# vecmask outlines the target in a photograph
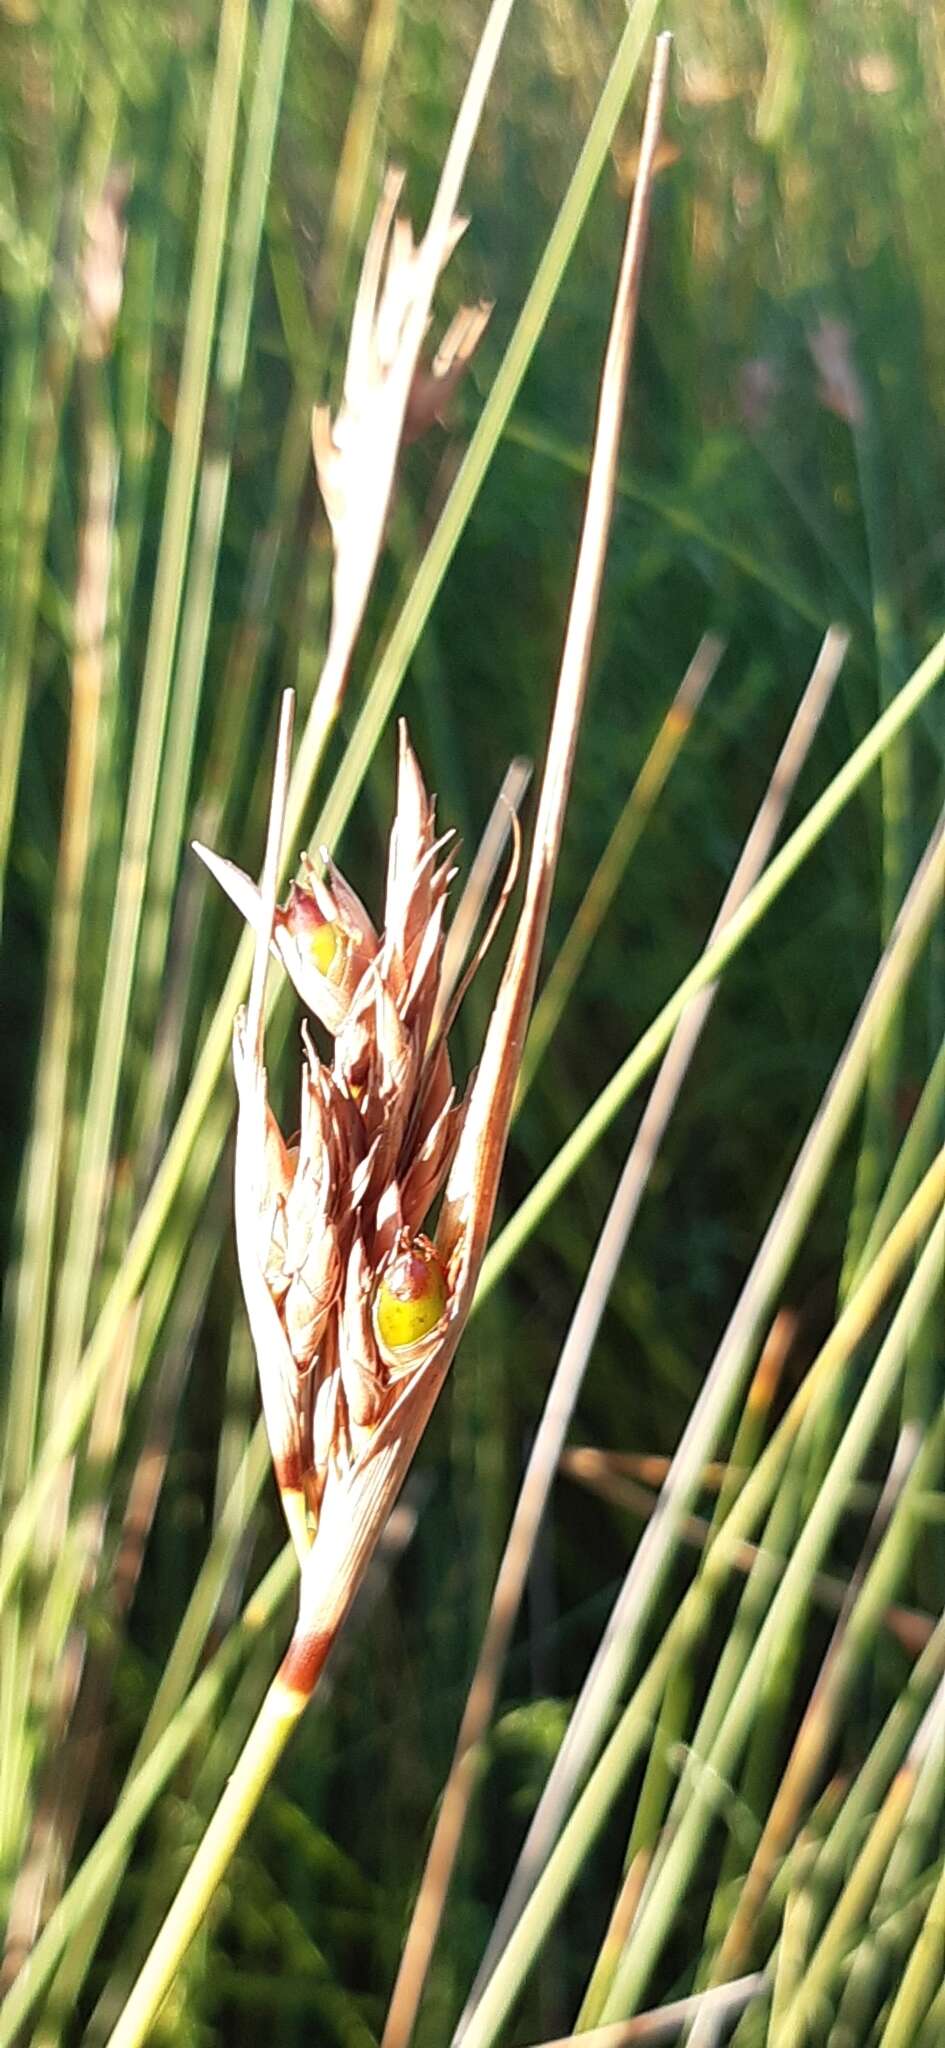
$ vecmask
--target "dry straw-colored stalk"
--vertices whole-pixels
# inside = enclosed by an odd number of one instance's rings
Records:
[[[767,1982],[763,1973],[756,1972],[723,1986],[690,1995],[627,2020],[546,2041],[539,2048],[643,2048],[678,2041],[684,2029],[702,2016],[708,2017],[713,2024],[729,2027],[733,2018],[765,1991]]]

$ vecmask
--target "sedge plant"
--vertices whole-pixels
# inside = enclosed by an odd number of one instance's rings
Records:
[[[936,2039],[941,2001],[941,793],[935,310],[944,287],[927,200],[941,144],[917,114],[932,105],[941,57],[927,18],[664,0],[680,42],[664,135],[650,155],[623,110],[658,8],[293,8],[290,0],[94,18],[71,1],[0,22],[0,849],[13,1028],[5,1071],[9,1256],[0,1534],[0,2043],[185,2037],[194,2025],[256,2026],[288,2041],[823,2040],[831,2048]],[[461,853],[436,837],[452,820],[471,852],[507,758],[538,757],[580,479],[592,476],[567,658],[511,962],[495,1002],[497,943],[463,988],[527,773],[517,764],[473,861],[475,887],[449,923]],[[583,447],[619,194],[652,192],[656,231],[629,427]],[[850,641],[777,851],[755,837],[705,943],[805,672],[833,619]],[[607,521],[601,510],[602,439],[616,511],[590,698],[566,823],[563,807]],[[507,1130],[500,1231],[485,1251]],[[401,214],[433,196],[416,244]],[[269,1570],[278,1495],[289,1539]],[[411,739],[387,730],[401,692]]]

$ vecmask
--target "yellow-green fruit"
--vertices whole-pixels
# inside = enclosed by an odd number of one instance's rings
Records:
[[[395,1351],[408,1348],[426,1337],[441,1320],[446,1308],[446,1287],[444,1275],[435,1251],[426,1238],[418,1237],[394,1257],[378,1288],[375,1304],[375,1320],[378,1337],[387,1348]]]
[[[309,939],[309,952],[314,965],[321,974],[327,976],[334,960],[338,947],[340,933],[337,925],[328,921],[313,930]]]
[[[344,934],[340,923],[325,917],[316,902],[311,890],[297,883],[292,883],[286,909],[283,915],[284,922],[293,939],[308,956],[319,973],[327,977],[334,966],[336,979],[340,968],[344,966]]]

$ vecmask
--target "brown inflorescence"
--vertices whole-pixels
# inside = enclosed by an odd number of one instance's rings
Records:
[[[298,1136],[287,1143],[267,1102],[261,1106],[238,1022],[235,1051],[242,1110],[237,1155],[237,1237],[241,1272],[259,1360],[263,1397],[277,1477],[286,1500],[293,1498],[310,1537],[330,1470],[345,1471],[389,1413],[406,1379],[432,1357],[450,1317],[449,1283],[443,1264],[421,1228],[446,1179],[461,1122],[445,1040],[431,1029],[439,994],[451,835],[437,838],[434,809],[402,726],[396,815],[391,837],[382,933],[327,856],[324,880],[306,862],[272,928],[272,945],[304,1002],[334,1038],[331,1060],[320,1059],[307,1024],[302,1029],[304,1051]],[[252,884],[227,878],[243,907],[252,911]]]

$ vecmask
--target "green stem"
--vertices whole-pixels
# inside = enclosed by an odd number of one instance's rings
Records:
[[[587,1860],[590,1847],[607,1820],[626,1777],[652,1736],[654,1718],[671,1670],[692,1651],[713,1612],[713,1599],[724,1582],[737,1547],[752,1535],[774,1493],[800,1424],[810,1405],[829,1394],[831,1378],[859,1343],[915,1244],[914,1229],[923,1230],[942,1204],[944,1159],[925,1180],[921,1220],[917,1197],[888,1241],[879,1260],[854,1295],[711,1544],[699,1579],[691,1586],[620,1719],[551,1854],[462,2034],[463,2048],[489,2048],[543,1940]]]
[[[205,409],[208,369],[224,244],[248,0],[224,0],[208,129],[203,186],[178,404],[115,904],[104,972],[94,1055],[53,1336],[54,1369],[49,1387],[49,1414],[53,1414],[78,1361],[94,1267],[118,1101],[170,691],[172,663]]]
[[[71,1935],[124,1868],[135,1835],[195,1736],[205,1728],[236,1663],[276,1612],[296,1579],[296,1559],[288,1543],[254,1592],[243,1613],[125,1791],[112,1814],[32,1948],[0,2009],[0,2048],[12,2048],[44,1990]]]
[[[881,1918],[881,1900],[901,1899],[901,1879],[907,1880],[913,1873],[923,1838],[936,1820],[941,1803],[942,1699],[941,1686],[910,1748],[910,1752],[894,1778],[858,1852],[795,1998],[782,2021],[776,2048],[805,2048],[811,2024],[817,2022],[845,1957],[854,1949],[853,1971],[872,1974],[872,1958],[863,1925]]]
[[[857,1283],[905,1202],[935,1149],[942,1120],[942,1107],[945,1100],[945,1037],[939,1047],[880,1201],[853,1276],[853,1284]]]
[[[179,1967],[203,1921],[222,1878],[289,1739],[304,1712],[315,1683],[305,1691],[287,1685],[280,1672],[268,1690],[256,1720],[180,1888],[109,2040],[108,2048],[138,2048],[147,2035]]]
[[[631,2014],[660,1952],[716,1807],[718,1787],[729,1780],[743,1748],[763,1676],[773,1648],[807,1596],[807,1586],[841,1514],[846,1491],[870,1447],[904,1365],[912,1335],[921,1326],[937,1290],[945,1244],[945,1214],[930,1237],[851,1418],[823,1486],[799,1538],[763,1626],[734,1691],[722,1727],[693,1784],[688,1808],[668,1849],[615,1982],[604,2016],[612,2020]],[[865,1584],[871,1595],[872,1571]]]
[[[143,927],[138,981],[146,1017],[163,967],[175,878],[180,856],[196,726],[238,420],[238,405],[246,368],[250,320],[294,4],[294,0],[269,0],[262,28],[240,185],[235,209],[229,265],[220,318],[220,339],[209,415],[216,433],[203,459],[186,580],[162,782],[152,850],[148,914]],[[145,1132],[154,1127],[161,1107],[146,1083],[140,1125]]]
[[[945,1869],[943,1869],[928,1909],[923,1927],[911,1955],[880,2042],[880,2048],[912,2048],[917,2027],[925,2017],[933,1996],[940,1986],[945,1970]]]

